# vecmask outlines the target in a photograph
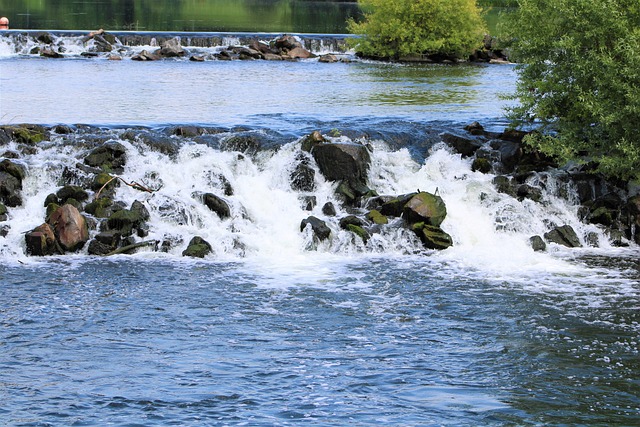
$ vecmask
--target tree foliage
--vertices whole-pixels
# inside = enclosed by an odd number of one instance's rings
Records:
[[[594,162],[602,173],[626,179],[640,175],[640,139],[637,126],[640,121],[640,2],[636,0],[519,0],[519,8],[505,20],[506,38],[512,40],[512,56],[520,62],[516,96],[520,103],[509,112],[513,120],[522,124],[534,124],[542,131],[527,139],[535,148],[564,160],[579,160]]]
[[[365,18],[360,23],[352,20],[347,24],[350,33],[361,34],[362,38],[357,40],[356,50],[367,56],[387,57],[398,58],[403,56],[423,53],[449,55],[465,57],[482,44],[485,28],[481,13],[474,0],[359,0]]]

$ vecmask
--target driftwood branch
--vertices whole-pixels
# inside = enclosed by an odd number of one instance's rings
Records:
[[[126,185],[140,191],[151,193],[157,191],[144,186],[136,181],[129,183],[122,178],[118,176],[113,176],[102,186],[96,194],[94,198],[96,200],[98,199],[103,189],[113,181],[117,179],[121,181]]]
[[[142,247],[151,246],[157,246],[159,242],[156,240],[151,240],[147,241],[144,241],[125,246],[114,250],[104,255],[109,256],[119,254],[130,253],[134,250]]]

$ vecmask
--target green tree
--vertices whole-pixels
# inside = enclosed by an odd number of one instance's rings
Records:
[[[485,26],[475,0],[358,0],[365,17],[361,22],[349,21],[348,29],[351,33],[363,35],[355,41],[355,50],[366,56],[398,58],[402,56],[417,54],[436,54],[460,57],[467,56],[480,46],[485,32]]]
[[[638,131],[640,120],[640,2],[636,0],[519,0],[519,8],[506,17],[503,38],[511,40],[512,57],[518,61],[519,78],[515,95],[520,103],[508,112],[515,123],[533,125],[540,130],[527,139],[533,147],[562,160],[579,160],[596,164],[600,172],[625,179],[638,177],[640,172],[640,139]]]

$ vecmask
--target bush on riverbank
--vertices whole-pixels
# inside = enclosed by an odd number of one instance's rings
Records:
[[[605,174],[625,179],[640,177],[640,140],[637,136],[636,124],[640,118],[639,70],[640,66],[640,4],[635,0],[612,0],[604,2],[595,0],[520,0],[518,9],[506,17],[504,40],[512,40],[510,51],[517,62],[520,75],[516,95],[521,103],[510,111],[510,117],[519,125],[537,127],[540,131],[527,138],[529,145],[563,161],[575,161],[592,164],[594,169]]]
[[[349,21],[348,30],[352,33],[359,34],[363,37],[354,41],[356,51],[364,56],[373,57],[398,59],[403,56],[424,54],[460,58],[465,58],[481,45],[485,32],[485,26],[475,0],[358,0],[366,18],[361,22]]]

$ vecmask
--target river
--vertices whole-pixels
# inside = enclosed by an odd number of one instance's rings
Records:
[[[46,59],[29,53],[32,45],[11,31],[0,37],[0,125],[31,123],[69,126],[71,133],[55,132],[29,152],[10,142],[0,152],[15,152],[27,171],[22,190],[25,205],[9,209],[7,234],[0,239],[0,421],[7,426],[91,426],[240,425],[265,426],[385,425],[408,426],[637,425],[640,421],[639,331],[640,275],[637,247],[613,248],[600,228],[580,221],[578,208],[561,181],[548,181],[540,203],[522,202],[496,190],[491,175],[472,171],[470,161],[439,143],[441,132],[463,133],[462,126],[476,120],[496,132],[505,127],[503,95],[513,90],[516,77],[512,64],[395,64],[360,61],[348,52],[338,52],[345,61],[326,65],[315,59],[286,62],[169,59],[146,63],[129,60],[131,54],[151,46],[131,46],[121,61],[82,57],[79,36],[59,32],[58,44],[64,45],[66,58]],[[449,212],[442,226],[453,238],[454,246],[442,252],[425,250],[416,239],[392,228],[366,242],[332,224],[333,239],[318,245],[300,229],[300,221],[330,201],[339,206],[334,184],[315,173],[317,205],[309,212],[300,199],[310,195],[291,189],[289,179],[302,137],[315,130],[341,143],[363,140],[372,147],[368,184],[382,194],[403,194],[421,189],[440,193]],[[144,249],[135,254],[101,258],[88,255],[86,247],[76,254],[39,258],[26,255],[23,233],[42,223],[45,213],[43,202],[94,145],[105,142],[123,144],[128,155],[122,178],[155,188],[151,195],[122,184],[115,194],[128,205],[138,199],[150,208],[148,239],[171,239],[177,244],[166,252]],[[571,249],[551,244],[546,252],[533,252],[528,237],[545,232],[550,223],[571,224],[583,241],[589,232],[600,235],[600,246]],[[222,220],[196,203],[194,191],[222,191],[221,174],[233,188],[230,219]],[[243,155],[221,149],[222,142],[236,135],[253,135],[264,143],[257,153]],[[213,252],[201,261],[180,256],[190,238],[196,234],[213,243]],[[210,130],[205,135],[177,137],[169,132],[177,125],[197,125]],[[156,137],[178,147],[170,155],[152,148],[145,142]],[[223,43],[234,44],[241,35],[224,33]],[[190,48],[206,56],[222,47]],[[317,53],[332,51],[329,40]]]

